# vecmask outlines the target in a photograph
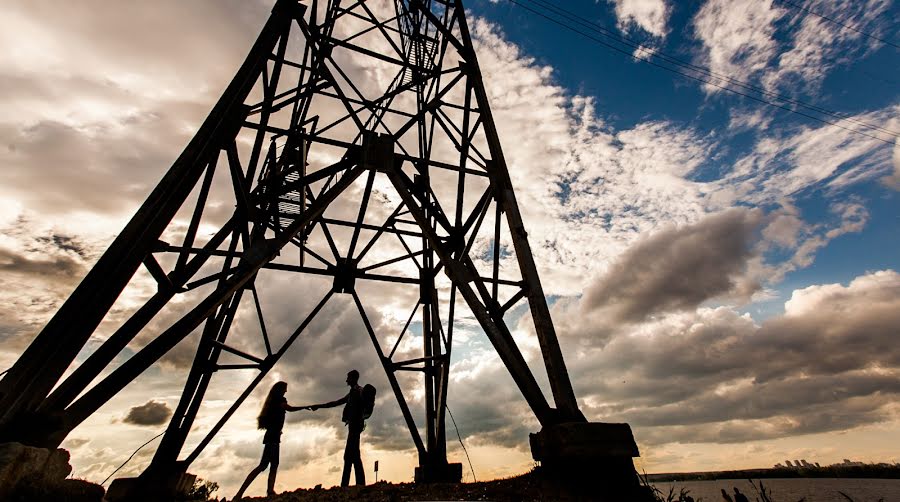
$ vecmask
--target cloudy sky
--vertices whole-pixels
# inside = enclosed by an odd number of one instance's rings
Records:
[[[539,270],[582,409],[591,420],[630,422],[643,454],[638,465],[648,472],[762,467],[797,457],[828,464],[845,458],[896,462],[900,431],[900,351],[895,341],[900,325],[900,142],[900,58],[897,2],[806,0],[804,7],[854,29],[770,0],[630,0],[565,2],[566,8],[584,19],[579,29],[596,40],[568,31],[528,9],[576,27],[532,0],[471,0],[466,3],[486,87]],[[0,370],[9,367],[140,204],[183,148],[234,73],[270,11],[270,1],[51,2],[13,0],[0,7],[0,273]],[[409,481],[416,456],[356,312],[344,297],[329,304],[308,338],[297,344],[193,466],[192,472],[220,483],[228,496],[258,459],[261,435],[251,424],[268,385],[279,378],[289,382],[288,399],[299,404],[333,399],[343,394],[345,370],[356,367],[381,390],[378,408],[365,435],[364,460],[381,460],[381,479]],[[463,316],[454,352],[449,403],[479,479],[515,474],[531,466],[526,435],[539,427],[476,322]],[[178,398],[191,355],[190,338],[69,436],[76,476],[100,482],[138,447],[161,431]],[[337,411],[293,414],[286,428],[278,489],[338,483],[343,434]],[[291,330],[330,285],[312,280],[299,295],[292,280],[271,274],[261,300],[272,305],[271,330]],[[409,291],[360,289],[375,325],[386,328],[406,319]],[[252,375],[242,374],[214,384],[195,427],[202,434]],[[136,277],[82,357],[155,288],[145,273]],[[728,91],[838,112],[840,119],[803,107],[832,126]],[[516,334],[528,359],[540,360],[526,316],[518,313]],[[701,82],[653,66],[661,52],[684,65],[668,65],[696,77],[700,67],[718,77]],[[139,473],[153,452],[148,446],[122,472]],[[237,325],[235,339],[253,349],[248,326]],[[464,461],[458,442],[448,444],[451,460]],[[631,46],[613,42],[595,29],[636,42]],[[157,332],[153,324],[130,351]],[[262,480],[249,493],[262,493]]]

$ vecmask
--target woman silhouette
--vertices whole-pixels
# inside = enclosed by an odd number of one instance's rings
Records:
[[[299,411],[306,407],[295,407],[288,404],[285,396],[287,389],[287,382],[279,381],[272,386],[264,403],[261,411],[257,419],[258,428],[266,431],[263,439],[264,447],[260,464],[249,473],[233,500],[238,500],[242,498],[244,492],[252,482],[267,466],[271,465],[268,477],[267,496],[275,495],[274,487],[279,463],[280,439],[287,411]]]

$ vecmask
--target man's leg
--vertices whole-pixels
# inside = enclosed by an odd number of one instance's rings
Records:
[[[362,472],[361,465],[359,444],[360,440],[360,431],[355,430],[354,426],[348,427],[348,435],[344,455],[344,467],[342,475],[342,482],[341,486],[345,487],[349,485],[350,470],[355,467],[356,473],[357,484],[359,484],[359,473]],[[364,485],[364,476],[363,483]]]
[[[364,486],[366,484],[365,477],[365,473],[363,465],[361,458],[358,457],[354,462],[354,470],[356,477],[356,485],[360,486]]]
[[[341,483],[341,487],[345,487],[349,486],[349,482],[350,472],[352,463],[345,459],[343,469]]]
[[[360,443],[360,438],[362,430],[361,426],[359,428],[351,426],[350,429],[349,434],[352,439],[353,448],[350,460],[353,465],[354,471],[355,473],[356,485],[361,486],[365,485],[365,474],[361,458]],[[348,437],[348,444],[351,440]]]
[[[353,453],[352,455],[353,445],[353,436],[352,431],[348,431],[348,436],[343,457],[344,463],[341,481],[341,486],[346,487],[349,485],[350,471],[352,467]]]

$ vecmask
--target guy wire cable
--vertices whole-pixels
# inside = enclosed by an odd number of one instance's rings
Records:
[[[103,485],[122,468],[143,448],[153,441],[161,436],[165,433],[165,429],[164,431],[160,433],[146,442],[135,450],[128,459],[124,462],[109,475],[101,484],[101,486]]]
[[[457,436],[465,454],[470,467],[470,471],[472,472],[473,480],[474,482],[478,482],[468,453],[466,448],[462,440],[456,423],[451,411],[445,403],[445,407],[456,430]]]

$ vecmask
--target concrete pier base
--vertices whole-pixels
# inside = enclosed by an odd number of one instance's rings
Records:
[[[541,463],[542,470],[546,476],[572,487],[595,500],[627,500],[637,502],[649,502],[655,500],[649,487],[643,486],[634,467],[632,458],[640,455],[629,424],[603,423],[564,423],[543,428],[540,432],[529,435],[533,458]]]
[[[414,479],[416,483],[459,483],[462,479],[462,463],[446,463],[444,464],[428,464],[421,466],[415,467],[415,475]]]
[[[196,479],[196,475],[185,472],[185,470],[176,468],[170,471],[162,472],[158,470],[150,470],[146,471],[136,478],[115,478],[107,491],[106,502],[123,502],[127,501],[154,502],[170,501],[179,495],[186,495],[191,489]]]

